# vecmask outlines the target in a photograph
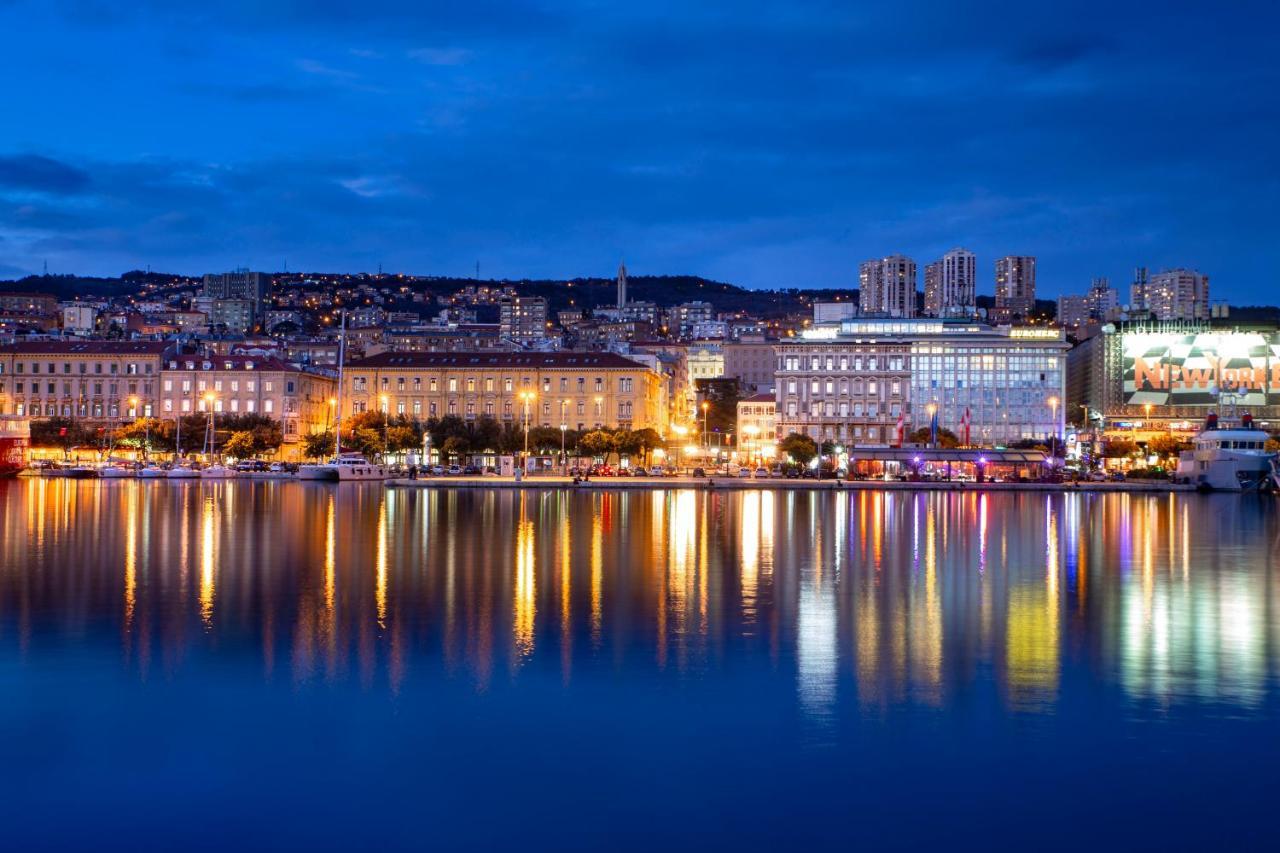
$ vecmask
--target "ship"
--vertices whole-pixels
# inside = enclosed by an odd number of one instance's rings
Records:
[[[15,476],[26,467],[26,455],[30,440],[30,423],[25,417],[0,415],[0,477]]]
[[[1225,427],[1221,425],[1217,414],[1209,414],[1204,429],[1195,437],[1192,450],[1181,452],[1175,476],[1177,482],[1194,485],[1202,491],[1222,491],[1253,492],[1267,490],[1274,482],[1277,453],[1266,451],[1267,432],[1258,428],[1249,414],[1243,414],[1239,427]]]

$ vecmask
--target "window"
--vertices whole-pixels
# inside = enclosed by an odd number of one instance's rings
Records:
[[[619,392],[628,393],[632,391],[633,378],[621,378],[619,381]]]
[[[510,393],[513,389],[513,380],[510,378],[506,378],[504,381],[504,391]]]
[[[448,391],[452,393],[458,390],[457,378],[448,378]]]
[[[599,392],[604,390],[604,380],[600,377],[596,377],[594,381],[594,390]]]
[[[274,410],[274,404],[272,399],[268,399],[263,401],[263,409],[264,413],[272,413]]]

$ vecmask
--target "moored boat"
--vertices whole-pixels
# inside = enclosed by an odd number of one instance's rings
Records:
[[[1220,427],[1217,414],[1211,414],[1206,421],[1205,428],[1195,437],[1193,449],[1180,454],[1175,479],[1179,482],[1192,484],[1205,491],[1258,491],[1268,486],[1274,476],[1277,453],[1266,451],[1265,446],[1269,436],[1265,431],[1257,428],[1249,414],[1244,414],[1239,427]]]

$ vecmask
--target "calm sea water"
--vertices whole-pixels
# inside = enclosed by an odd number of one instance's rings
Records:
[[[377,486],[231,482],[214,484],[29,480],[0,482],[0,810],[5,849],[406,849],[689,849],[963,847],[1264,847],[1276,843],[1276,768],[1280,766],[1280,501],[1224,496],[891,493],[390,491]]]

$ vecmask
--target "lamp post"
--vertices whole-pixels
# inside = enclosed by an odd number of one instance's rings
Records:
[[[520,397],[523,403],[523,441],[524,447],[523,454],[527,459],[528,453],[528,441],[529,425],[530,403],[535,398],[535,394],[531,391],[525,391],[520,393]]]
[[[709,402],[704,400],[701,405],[703,413],[703,434],[704,444],[709,452],[709,437],[708,424]]]
[[[561,461],[562,473],[567,477],[567,466],[566,443],[567,432],[566,409],[568,404],[567,400],[562,399],[560,402],[561,416],[560,430],[561,432]]]
[[[1050,396],[1047,401],[1051,409],[1052,421],[1051,446],[1051,450],[1050,465],[1056,464],[1056,444],[1058,437],[1058,425],[1056,413],[1059,401],[1057,396]]]
[[[389,455],[389,399],[388,395],[384,394],[380,396],[380,401],[384,418],[384,445],[382,457],[383,464],[385,464]]]

